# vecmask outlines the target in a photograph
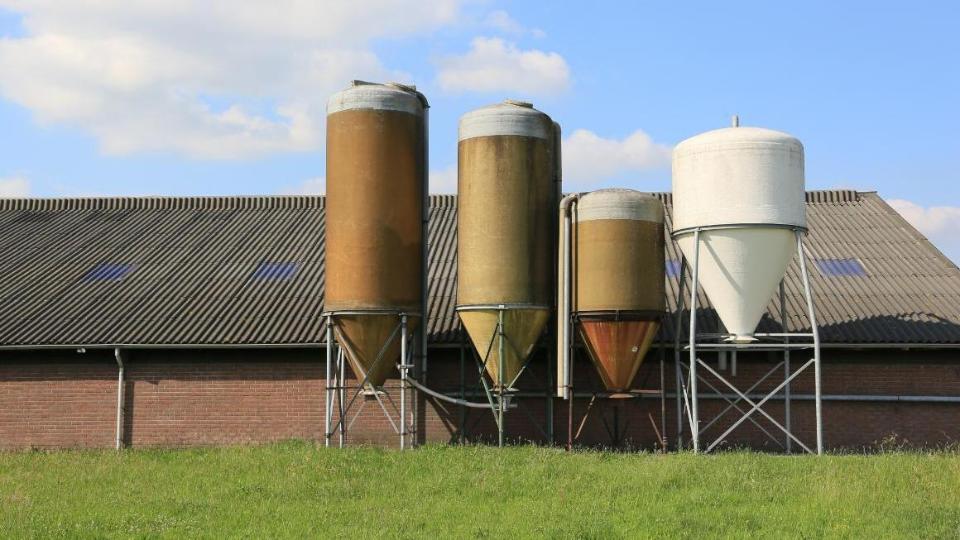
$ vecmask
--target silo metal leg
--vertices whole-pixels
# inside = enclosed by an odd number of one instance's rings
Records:
[[[683,385],[681,367],[681,348],[682,310],[684,303],[685,275],[687,264],[685,257],[681,257],[681,263],[679,277],[677,300],[677,310],[675,327],[674,344],[675,387],[676,401],[676,420],[677,424],[676,433],[676,450],[681,450],[683,446],[683,417],[684,413],[682,391]]]
[[[498,446],[504,447],[504,411],[505,407],[504,394],[505,388],[504,384],[505,374],[504,358],[505,350],[504,333],[503,329],[504,319],[504,311],[502,308],[498,310],[497,336],[498,340],[498,373],[499,393],[498,416]]]
[[[785,335],[784,342],[788,346],[784,348],[783,356],[784,372],[784,379],[788,381],[791,374],[790,355],[790,339],[788,325],[787,313],[785,301],[785,286],[783,278],[779,286],[780,315],[782,331]],[[792,432],[791,403],[791,390],[789,382],[784,388],[784,424],[787,432]],[[785,450],[788,454],[792,452],[792,441],[789,436],[785,436]]]
[[[345,410],[345,354],[343,350],[338,347],[338,365],[339,379],[337,383],[339,404],[339,447],[342,448],[346,441]]]
[[[325,447],[330,447],[332,416],[333,394],[333,390],[331,386],[331,372],[333,357],[333,338],[331,317],[328,315],[326,319],[326,367],[325,390],[325,403],[324,414],[325,428],[324,433]]]
[[[805,297],[807,303],[808,315],[814,342],[814,357],[815,399],[816,431],[816,448],[818,456],[823,453],[822,393],[821,374],[821,355],[820,340],[809,277],[806,264],[806,253],[802,238],[802,231],[796,231],[797,245]]]
[[[697,310],[697,299],[699,280],[700,234],[700,229],[694,231],[694,240],[695,246],[693,264],[693,272],[691,284],[690,307],[689,354],[689,385],[691,396],[691,413],[692,417],[691,426],[692,448],[694,453],[699,453],[699,448],[700,422],[699,417],[698,402],[696,336]]]
[[[407,317],[405,313],[400,316],[401,345],[400,358],[400,424],[399,428],[400,448],[402,450],[406,448],[407,425],[406,409],[407,365],[407,334],[407,326],[408,322]]]
[[[554,445],[554,393],[552,376],[550,367],[552,364],[553,355],[552,348],[547,346],[547,360],[545,370],[545,374],[546,378],[545,383],[545,417],[546,437],[549,445]]]
[[[460,333],[460,348],[459,352],[460,372],[459,385],[460,383],[460,400],[466,400],[465,363],[466,346],[465,341],[465,332],[461,322]],[[459,443],[463,445],[466,441],[466,418],[467,408],[462,405],[459,408]]]

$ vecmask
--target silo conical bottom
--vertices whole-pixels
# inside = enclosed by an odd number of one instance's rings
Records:
[[[578,324],[588,352],[607,391],[614,392],[624,392],[628,391],[655,337],[660,325],[658,320],[623,321],[605,320],[580,320]]]
[[[700,248],[699,281],[728,332],[734,335],[733,340],[739,342],[750,341],[763,314],[796,251],[795,233],[791,229],[766,227],[705,231],[700,233]],[[679,238],[678,243],[689,264],[693,265],[695,249],[694,234],[690,233]]]
[[[542,333],[549,316],[549,309],[531,308],[529,309],[512,309],[504,310],[504,331],[505,337],[503,367],[505,384],[509,388],[518,376]],[[495,386],[500,388],[499,369],[499,355],[497,333],[498,313],[496,309],[477,311],[461,311],[459,315],[468,334],[482,361],[486,359],[485,367]]]
[[[369,371],[368,383],[376,387],[382,386],[389,376],[394,373],[399,360],[401,337],[399,329],[400,319],[397,314],[373,314],[360,316],[354,315],[336,315],[335,319],[340,341],[350,365],[359,383]],[[419,318],[408,317],[408,332],[413,333],[419,322]],[[377,361],[378,355],[386,344],[386,349],[381,359]]]

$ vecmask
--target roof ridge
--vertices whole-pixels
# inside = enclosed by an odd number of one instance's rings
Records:
[[[325,208],[325,195],[317,195],[255,195],[233,196],[119,196],[46,198],[42,197],[22,198],[0,198],[0,211],[31,211],[35,212],[85,210],[139,210],[144,209],[213,210],[293,208]],[[457,195],[453,194],[430,194],[430,202],[432,206],[455,206]]]
[[[36,212],[80,210],[138,210],[142,209],[211,210],[298,208],[325,208],[325,195],[254,195],[228,196],[120,196],[112,197],[12,198],[0,199],[0,211],[32,211]],[[806,202],[813,203],[858,202],[864,193],[853,190],[815,190],[806,192]],[[457,194],[430,194],[430,206],[456,206]],[[668,192],[643,192],[658,198],[666,205],[672,204],[672,194]]]
[[[250,196],[132,196],[98,197],[34,198],[20,198],[0,199],[0,211],[32,211],[36,212],[82,210],[141,210],[145,209],[158,210],[166,209],[187,210],[271,209],[278,208],[324,208],[324,197],[320,195],[252,195]]]
[[[868,192],[862,192],[852,189],[829,189],[825,190],[810,190],[806,192],[806,202],[811,203],[829,203],[852,202],[858,202],[863,194]]]

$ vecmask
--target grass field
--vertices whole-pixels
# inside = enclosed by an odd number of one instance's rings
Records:
[[[306,443],[215,449],[0,453],[0,537],[242,536],[247,537],[514,537],[601,538],[685,536],[710,537],[960,537],[960,453],[892,453],[869,456],[790,457],[737,452],[703,457],[686,454],[663,455],[580,452],[571,454],[544,448],[428,447],[406,453],[370,448],[326,450]]]

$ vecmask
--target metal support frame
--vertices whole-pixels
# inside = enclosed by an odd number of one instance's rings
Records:
[[[697,333],[697,316],[699,284],[700,233],[711,230],[737,228],[757,225],[744,224],[709,227],[700,227],[674,232],[674,237],[684,234],[694,234],[694,247],[689,298],[689,321],[688,344],[681,346],[681,335],[687,260],[683,256],[681,260],[675,328],[674,354],[676,385],[677,449],[683,448],[684,416],[690,433],[690,448],[695,452],[711,452],[743,423],[749,421],[788,453],[793,451],[794,443],[808,453],[820,455],[823,451],[821,364],[820,341],[806,260],[807,255],[803,240],[804,228],[792,226],[778,226],[792,230],[795,234],[801,277],[811,331],[807,333],[787,332],[788,317],[783,281],[779,288],[780,321],[784,332],[754,334],[760,341],[752,343],[723,343],[726,334]],[[740,350],[781,352],[783,360],[744,392],[698,357],[698,351],[730,351],[734,355]],[[792,432],[790,383],[800,374],[812,366],[814,371],[816,436],[815,448],[810,448]],[[727,407],[705,424],[701,424],[699,406],[701,382],[713,391],[712,397],[719,397],[728,403]],[[734,410],[741,416],[702,450],[700,436],[730,410]],[[783,381],[771,391],[763,394],[758,398],[751,394],[760,384],[783,367]],[[782,423],[762,409],[763,405],[774,398],[784,399],[784,418]],[[791,365],[792,350],[812,350],[814,356],[794,371]],[[699,369],[703,369],[733,393],[734,398],[724,394],[699,373]],[[778,431],[782,432],[784,439],[778,439],[752,417],[756,413],[763,417]],[[682,359],[684,350],[688,353],[686,363]]]
[[[493,304],[489,305],[457,306],[457,312],[470,311],[497,311],[497,325],[489,341],[485,346],[483,355],[473,354],[478,370],[478,375],[497,428],[498,447],[502,447],[506,444],[505,423],[505,411],[520,405],[512,403],[517,393],[513,386],[526,370],[533,358],[533,354],[527,357],[517,375],[510,381],[505,381],[505,367],[503,361],[507,346],[512,346],[505,331],[504,316],[507,311],[525,309],[542,309],[549,310],[550,306],[527,304]],[[548,424],[545,429],[540,429],[549,440],[552,434],[551,422],[553,397],[550,384],[548,367],[548,381],[545,406],[545,420]],[[497,350],[498,365],[496,366],[499,384],[494,386],[489,385],[484,374],[491,359],[491,354],[496,344]],[[465,390],[461,381],[461,394]]]
[[[409,316],[420,316],[419,313],[394,310],[371,310],[367,311],[333,311],[324,313],[326,340],[326,386],[324,439],[326,448],[330,446],[335,432],[338,436],[338,445],[342,448],[346,444],[349,429],[362,411],[367,401],[361,401],[353,417],[349,415],[361,394],[372,395],[399,438],[399,446],[401,450],[409,448],[416,444],[415,417],[412,410],[408,410],[408,401],[415,405],[415,393],[409,371],[414,368],[416,341],[411,345],[412,336],[409,330],[408,320]],[[350,388],[346,380],[346,356],[350,351],[350,345],[343,337],[337,324],[337,316],[355,316],[376,315],[381,316],[387,314],[397,315],[397,325],[383,344],[370,368],[356,386]],[[400,361],[397,366],[400,374],[398,405],[384,388],[374,388],[368,382],[369,374],[385,361],[386,352],[398,338],[400,345]],[[421,328],[426,323],[421,321]]]
[[[621,401],[631,401],[638,398],[660,398],[660,415],[661,423],[658,429],[655,421],[650,417],[654,430],[657,434],[659,446],[664,447],[666,434],[665,349],[662,336],[658,352],[659,370],[659,389],[647,390],[630,390],[626,392],[617,392],[618,398],[611,398],[611,393],[592,389],[582,394],[578,395],[574,390],[573,364],[576,359],[576,337],[570,338],[568,357],[570,364],[567,369],[570,374],[568,383],[565,387],[567,392],[568,408],[568,423],[566,449],[570,451],[582,432],[594,406],[599,400],[616,402],[609,407],[605,405],[598,407],[601,418],[614,447],[620,446],[619,417]],[[578,398],[589,398],[588,406],[579,420],[576,431],[574,431],[574,401]],[[603,412],[604,408],[610,408],[613,412],[613,430],[608,424]],[[576,328],[577,313],[571,313],[569,327]],[[661,328],[665,328],[667,319],[665,313],[660,313]],[[630,394],[630,398],[623,398],[623,394]],[[648,355],[653,353],[649,350]]]

